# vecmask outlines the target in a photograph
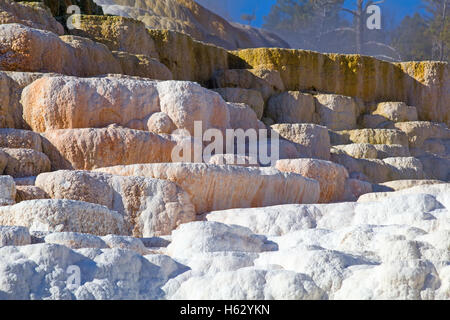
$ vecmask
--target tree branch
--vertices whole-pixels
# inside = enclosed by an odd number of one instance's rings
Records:
[[[355,32],[355,30],[349,27],[341,27],[343,28],[338,28],[322,33],[322,36],[325,35],[335,32],[342,32],[346,31]]]
[[[347,9],[348,8],[343,8],[340,10],[348,12],[355,16],[359,16],[359,13],[353,10]]]
[[[372,5],[377,5],[385,2],[383,1],[385,0],[382,0],[378,1],[369,1],[366,5],[364,9],[364,12],[367,12],[368,7]]]

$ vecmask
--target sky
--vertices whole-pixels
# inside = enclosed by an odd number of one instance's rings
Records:
[[[252,26],[261,27],[263,23],[263,17],[269,13],[272,5],[276,3],[276,0],[195,0],[199,3],[211,10],[217,13],[231,21],[245,23],[240,18],[242,14],[252,14],[254,10],[257,19],[252,23]],[[381,9],[386,11],[388,15],[394,19],[394,24],[398,24],[406,15],[412,15],[416,12],[421,12],[421,0],[385,0],[385,3],[379,5]],[[355,0],[346,0],[346,7],[350,9],[354,6]]]

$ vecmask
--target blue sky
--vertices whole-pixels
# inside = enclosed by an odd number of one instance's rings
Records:
[[[247,13],[251,14],[254,10],[257,17],[256,21],[251,25],[259,27],[263,24],[263,16],[267,15],[270,11],[271,6],[276,3],[276,0],[195,0],[198,2],[208,8],[232,21],[244,23],[240,18],[242,14]],[[400,22],[403,17],[407,15],[411,15],[421,10],[421,0],[386,0],[380,6],[386,13],[389,17],[393,17],[395,23]],[[352,8],[352,6],[357,1],[351,0],[346,0],[346,8]]]

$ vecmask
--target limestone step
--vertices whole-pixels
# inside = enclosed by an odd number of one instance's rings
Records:
[[[420,159],[411,157],[398,157],[386,158],[382,160],[376,159],[362,159],[354,158],[344,153],[337,154],[333,153],[331,155],[331,161],[335,162],[344,166],[348,170],[350,177],[368,181],[372,183],[380,183],[394,180],[413,179],[423,179],[427,176],[424,171],[424,165]]]
[[[148,164],[121,166],[97,169],[95,171],[127,176],[142,176],[166,180],[175,182],[185,190],[191,198],[197,214],[201,214],[214,210],[248,207],[255,207],[291,203],[318,203],[320,192],[319,183],[315,180],[304,177],[298,174],[282,172],[274,168],[267,168],[228,166],[215,165],[200,163],[160,163],[158,164]]]
[[[408,138],[406,134],[400,130],[394,129],[357,129],[353,130],[333,131],[331,129],[329,132],[332,145],[337,145],[357,143],[375,144],[396,145],[408,146]]]
[[[41,173],[50,171],[51,167],[50,159],[43,153],[33,149],[17,148],[0,148],[0,170],[3,174],[18,178],[31,176],[35,176]]]
[[[397,122],[416,121],[418,120],[418,115],[416,107],[407,105],[403,102],[381,102],[376,105],[375,110],[370,114],[377,115],[383,117],[387,121]]]
[[[370,159],[382,159],[392,157],[407,157],[411,156],[409,150],[407,146],[398,145],[376,144],[359,143],[355,144],[337,145],[331,147],[331,153],[339,153],[343,152],[350,156],[355,158]]]

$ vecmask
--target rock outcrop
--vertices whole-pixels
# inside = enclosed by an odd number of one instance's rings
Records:
[[[249,89],[235,88],[219,88],[213,90],[218,92],[223,98],[226,101],[234,103],[242,103],[247,105],[251,107],[256,114],[258,119],[262,118],[264,111],[264,101],[259,91]]]
[[[77,19],[77,25],[70,32],[71,34],[87,38],[104,44],[112,51],[121,51],[133,54],[139,54],[158,59],[159,56],[156,50],[155,43],[153,39],[148,32],[144,24],[136,20],[124,17],[112,16],[86,15],[75,15],[74,18]]]
[[[16,72],[0,71],[0,93],[1,91],[0,100],[0,127],[3,128],[30,129],[28,127],[23,119],[23,105],[20,103],[22,90],[34,81],[49,74],[43,73]],[[11,131],[12,137],[14,135]]]
[[[313,96],[309,94],[305,94],[297,91],[288,91],[290,92],[285,92],[272,96],[268,102],[266,113],[267,116],[277,123],[312,123],[314,118],[315,108],[315,104]]]
[[[278,124],[271,126],[273,130],[277,131],[281,137],[286,139],[295,143],[297,150],[301,153],[302,157],[309,158],[317,158],[327,160],[330,158],[330,137],[327,128],[322,126],[311,124]]]
[[[73,299],[84,300],[107,299],[157,299],[161,297],[160,287],[165,283],[165,272],[163,268],[151,262],[144,257],[133,251],[115,248],[111,249],[88,250],[84,249],[74,250],[59,244],[42,243],[29,246],[12,246],[0,248],[1,278],[5,280],[0,288],[1,299]],[[73,266],[78,267],[80,271],[85,277],[81,286],[73,286],[68,283],[68,276],[73,273]],[[18,256],[23,262],[24,269],[9,268],[14,264]],[[125,280],[125,286],[118,287],[116,283]],[[31,281],[26,275],[32,276],[37,281]],[[49,278],[48,274],[54,274]]]
[[[225,129],[229,124],[229,116],[227,107],[220,95],[191,82],[171,81],[158,82],[147,79],[140,79],[109,77],[86,78],[66,77],[44,77],[34,82],[25,88],[22,93],[22,102],[24,110],[24,118],[27,123],[34,131],[43,132],[54,129],[95,128],[116,124],[129,127],[136,126],[136,121],[141,121],[144,128],[148,119],[153,113],[160,112],[166,113],[178,129],[186,129],[194,136],[194,121],[201,121],[204,129],[212,128]],[[45,93],[52,92],[51,96]]]
[[[96,0],[97,3],[101,5],[105,14],[110,14],[133,18],[142,22],[151,29],[161,29],[172,30],[184,33],[199,41],[209,43],[232,50],[239,48],[264,47],[289,47],[288,44],[276,35],[265,30],[253,28],[234,23],[230,23],[221,17],[206,9],[193,0],[171,0],[141,1],[137,3],[129,0]]]
[[[126,177],[83,171],[58,171],[39,175],[36,180],[36,185],[46,192],[52,199],[68,199],[88,202],[108,207],[109,209],[119,212],[124,218],[125,223],[123,233],[131,235],[146,237],[164,235],[168,234],[180,224],[195,220],[195,212],[189,196],[182,189],[172,182],[155,179],[136,177]]]
[[[17,23],[38,29],[49,31],[62,36],[64,32],[63,26],[54,19],[50,11],[47,7],[38,5],[34,2],[16,2],[12,0],[3,0],[0,4],[0,24],[4,24]]]
[[[316,203],[319,198],[319,182],[294,173],[283,173],[273,168],[249,168],[233,166],[224,166],[201,164],[179,163],[162,164],[154,164],[123,166],[97,169],[96,171],[127,176],[142,176],[172,181],[178,184],[190,195],[197,214],[201,214],[209,211],[243,207],[255,207],[273,205],[283,203]]]
[[[241,60],[233,60],[237,63],[233,67],[257,68],[262,67],[275,70],[279,72],[287,90],[308,90],[312,88],[321,92],[329,92],[359,98],[366,102],[381,102],[386,100],[404,102],[410,106],[416,106],[419,120],[443,122],[450,124],[450,113],[447,107],[450,96],[450,69],[447,63],[430,61],[414,62],[391,63],[360,55],[322,54],[310,51],[281,49],[277,48],[242,49],[234,52]]]
[[[32,176],[36,176],[40,173],[50,171],[51,166],[49,158],[41,152],[31,149],[17,148],[13,149],[9,148],[0,148],[1,152],[6,155],[6,160],[7,162],[3,172],[4,174],[9,175],[16,178]]]
[[[29,228],[32,231],[61,231],[88,233],[97,235],[118,234],[122,234],[123,224],[123,218],[119,213],[110,210],[104,206],[80,201],[64,200],[48,200],[38,200],[24,201],[11,206],[0,207],[0,225],[7,226],[21,226]]]
[[[16,190],[16,186],[14,181],[12,177],[10,176],[0,176],[0,206],[12,205],[15,204]]]
[[[70,169],[90,170],[95,168],[111,166],[122,164],[148,163],[161,162],[171,162],[171,156],[172,150],[177,144],[177,140],[169,136],[162,136],[154,133],[124,128],[112,125],[105,128],[73,129],[50,130],[43,134],[43,152],[46,153],[51,161],[53,170]]]
[[[25,0],[25,2],[29,2],[38,3],[41,5],[45,5],[54,16],[60,19],[68,15],[67,9],[72,5],[77,5],[79,8],[81,13],[85,14],[94,15],[99,15],[103,14],[102,8],[96,4],[93,0],[64,0],[64,2],[57,0]]]
[[[344,189],[341,187],[345,185],[346,180],[349,176],[347,170],[342,166],[329,161],[314,159],[293,159],[289,160],[278,160],[275,166],[278,170],[285,172],[293,172],[318,181],[320,185],[320,194],[319,203],[325,203],[334,202],[343,199]]]
[[[24,201],[33,200],[44,199],[48,199],[50,198],[47,193],[40,188],[36,186],[32,185],[16,185],[16,196],[15,200],[17,204],[18,203]]]
[[[26,227],[8,226],[0,226],[0,247],[9,246],[16,246],[27,245],[31,244],[31,237],[27,228]]]
[[[111,73],[121,73],[122,71],[119,63],[114,57],[107,47],[102,44],[95,42],[85,38],[70,36],[63,36],[59,37],[52,32],[35,29],[19,24],[14,23],[0,25],[0,35],[1,39],[0,46],[0,69],[10,71],[45,72],[52,72],[70,75],[85,76],[90,76]],[[30,50],[34,54],[29,54]]]
[[[252,47],[285,46],[280,39],[264,31],[227,22],[191,0],[83,0],[43,0],[39,2],[0,0],[0,223],[0,299],[150,300],[193,299],[367,299],[450,300],[450,196],[449,64],[434,61],[393,63],[356,55],[322,54],[308,51],[273,48],[230,50]],[[68,6],[79,5],[82,15],[75,15],[75,29],[66,24]],[[100,6],[107,12],[121,16],[103,15]]]

